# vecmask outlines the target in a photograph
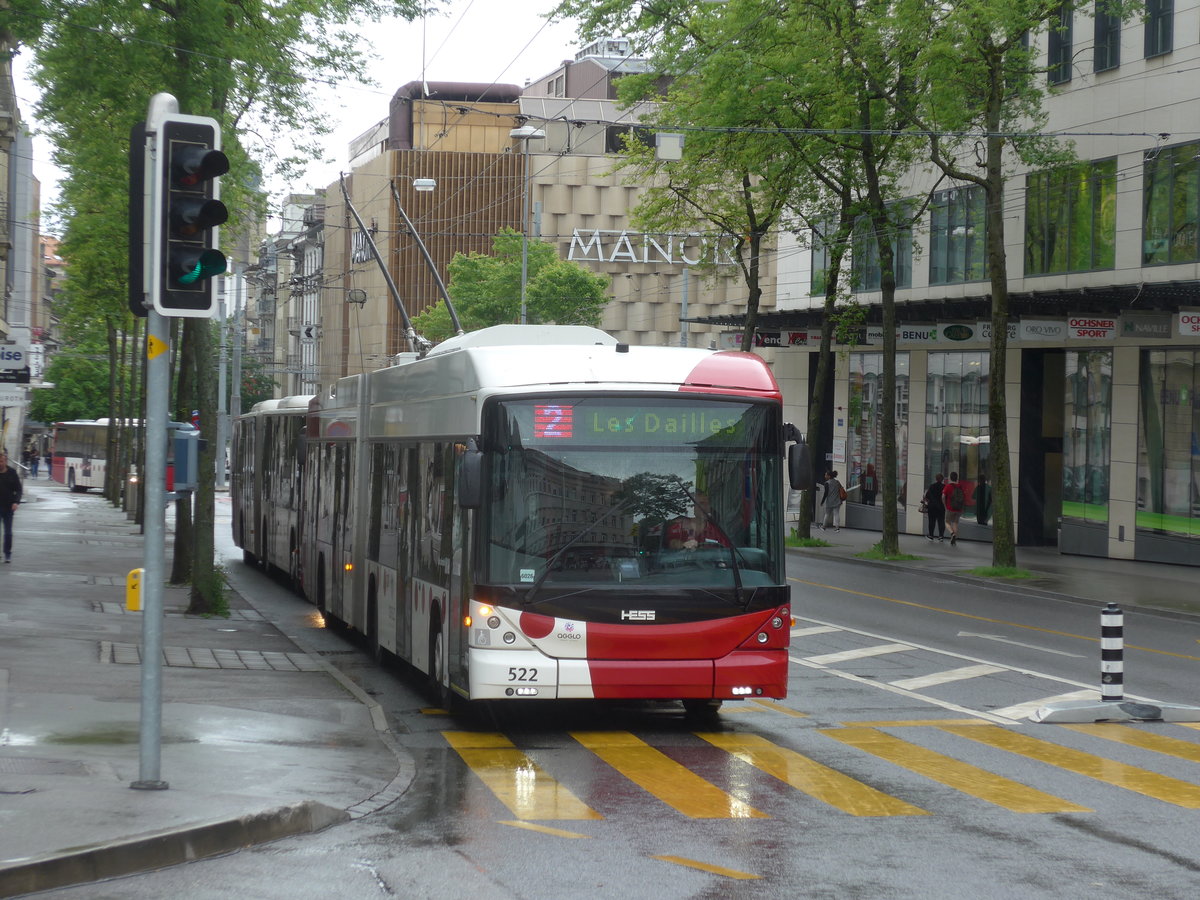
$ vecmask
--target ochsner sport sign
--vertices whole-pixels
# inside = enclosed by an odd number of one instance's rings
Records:
[[[1178,314],[1178,329],[1180,337],[1200,337],[1200,311],[1185,311]]]
[[[1068,318],[1067,327],[1067,337],[1072,340],[1113,340],[1118,333],[1119,323],[1117,317],[1094,316],[1072,316]]]

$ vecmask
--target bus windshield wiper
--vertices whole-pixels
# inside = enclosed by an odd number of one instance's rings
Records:
[[[637,500],[631,500],[623,504],[610,508],[607,512],[600,516],[589,526],[574,536],[555,552],[547,561],[542,571],[531,585],[524,599],[525,606],[533,604],[534,598],[553,569],[554,565],[568,549],[593,531],[601,524],[617,514],[633,508],[636,504]]]

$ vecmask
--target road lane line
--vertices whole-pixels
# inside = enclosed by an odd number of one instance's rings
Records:
[[[844,728],[840,729],[821,729],[820,733],[959,791],[1018,813],[1091,812],[1087,808],[945,755],[894,737],[872,728]],[[964,734],[980,730],[1005,730],[994,726],[961,726]],[[960,726],[948,726],[946,730],[955,730]]]
[[[833,585],[809,581],[789,576],[788,580],[796,583],[914,608],[1015,628],[1023,629],[1095,643],[1099,643],[1099,638],[1002,620],[890,597],[868,593]],[[1196,656],[1157,649],[1126,643],[1125,650],[1136,650],[1200,662],[1200,656]]]
[[[802,718],[807,718],[810,714],[790,708],[783,704],[773,700],[761,699],[754,699],[752,702],[762,707],[788,716]],[[731,711],[729,706],[722,707],[722,715],[726,712]]]
[[[1200,763],[1200,744],[1163,735],[1142,731],[1128,726],[1111,723],[1095,723],[1093,724],[1064,724],[1057,726],[1066,729],[1166,755],[1173,756],[1191,762]]]
[[[911,645],[899,643],[886,644],[806,657],[806,661],[818,665],[825,666],[877,656],[909,651],[914,649]]]
[[[1015,720],[1027,719],[1034,711],[1043,706],[1054,703],[1088,699],[1099,701],[1099,692],[1094,689],[1084,689],[1029,701],[990,711],[995,715]]]
[[[878,790],[787,748],[777,746],[759,735],[724,733],[697,733],[698,737],[785,783],[797,790],[854,816],[873,817],[908,815],[928,815],[927,811]]]
[[[520,820],[591,820],[604,818],[540,768],[524,753],[515,747],[507,737],[498,733],[442,731],[443,737],[499,800]]]
[[[1190,809],[1200,809],[1200,786],[1058,744],[1033,738],[1010,729],[988,726],[958,727],[960,726],[936,726],[949,733],[1094,779],[1103,783],[1130,790],[1175,806]]]
[[[896,680],[889,682],[892,686],[905,688],[911,690],[921,689],[973,678],[1004,671],[1002,667],[985,664],[976,665],[951,669],[923,676]]]
[[[714,818],[737,819],[770,817],[706,781],[682,765],[628,732],[582,732],[569,732],[573,738],[621,774],[655,797],[689,818]]]
[[[834,633],[842,630],[839,627],[822,625],[804,628],[794,629],[789,633],[792,638],[797,638],[822,634]]]
[[[1076,658],[1085,658],[1083,654],[1077,654],[1010,639],[1000,635],[992,635],[973,632],[959,631],[957,637],[971,637],[993,641],[1052,654]]]
[[[501,820],[498,824],[524,829],[552,836],[562,837],[568,839],[590,839],[591,836],[579,833],[536,824],[529,822]]]
[[[683,857],[671,855],[651,855],[652,859],[668,862],[739,880],[754,880],[759,879],[763,876],[729,868],[722,867]]]
[[[991,713],[969,708],[912,691],[832,668],[816,665],[794,657],[788,657],[791,663],[815,669],[827,674],[862,685],[889,692],[935,706],[952,712],[977,717],[997,724],[1011,724],[1010,720],[995,716]]]

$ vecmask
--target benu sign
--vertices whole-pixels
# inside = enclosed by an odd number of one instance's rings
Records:
[[[611,263],[654,263],[687,266],[694,266],[704,262],[720,265],[734,265],[736,261],[729,249],[732,239],[727,236],[711,236],[695,232],[683,234],[655,234],[633,233],[624,230],[574,229],[567,257],[569,261]]]

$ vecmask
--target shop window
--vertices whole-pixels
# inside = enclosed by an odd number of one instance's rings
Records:
[[[982,187],[974,186],[952,189],[936,193],[930,207],[930,284],[951,284],[985,280],[986,275],[985,259],[986,243],[985,211],[986,195]]]
[[[1144,208],[1143,231],[1143,264],[1195,262],[1198,258],[1197,223],[1200,212],[1200,166],[1197,161],[1200,150],[1200,142],[1146,151],[1145,156],[1143,194]]]
[[[975,519],[975,490],[982,474],[990,479],[989,458],[988,398],[990,374],[990,354],[985,351],[972,352],[959,351],[929,353],[926,386],[925,483],[932,483],[938,472],[948,477],[957,471],[967,496],[965,516]]]
[[[1063,465],[1063,517],[1092,522],[1107,522],[1109,517],[1110,440],[1112,427],[1112,376],[1113,354],[1110,349],[1066,352]]]
[[[1139,381],[1140,397],[1137,506],[1136,523],[1138,528],[1169,534],[1200,538],[1200,420],[1200,351],[1189,349],[1142,350]]]
[[[848,435],[846,485],[850,502],[878,505],[882,500],[882,486],[879,480],[882,455],[882,420],[884,413],[882,402],[883,356],[882,352],[859,352],[850,354],[850,384],[848,414]],[[896,353],[896,392],[894,417],[896,423],[898,503],[902,508],[906,501],[908,432],[909,428],[909,353]]]
[[[1031,173],[1027,176],[1025,223],[1025,275],[1032,275],[1112,269],[1115,265],[1116,205],[1116,159],[1110,159],[1051,171]]]

